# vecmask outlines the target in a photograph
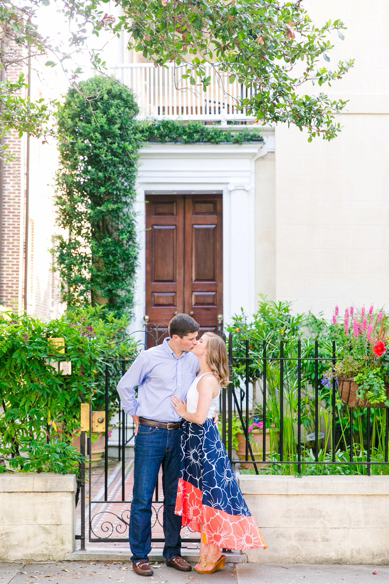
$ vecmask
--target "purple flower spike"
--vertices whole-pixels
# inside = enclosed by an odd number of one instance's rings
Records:
[[[353,316],[354,314],[354,308],[352,305],[350,308],[350,316]]]
[[[347,335],[349,332],[349,323],[348,319],[345,319],[344,324],[344,330]]]
[[[371,325],[369,325],[367,335],[367,340],[370,341],[371,341],[373,329],[373,326]]]
[[[367,320],[368,319],[364,318],[362,325],[363,330],[366,331],[367,329]]]
[[[354,330],[354,337],[357,338],[358,338],[359,334],[359,325],[358,321],[354,320],[353,326]]]
[[[345,312],[344,319],[347,320],[348,320],[349,316],[349,311],[347,307],[345,310]]]
[[[362,318],[365,317],[365,307],[362,307],[361,314]]]
[[[335,308],[335,315],[338,316],[339,314],[339,308],[337,305]]]
[[[369,315],[371,316],[373,312],[374,308],[373,305],[371,305],[369,311]]]
[[[378,324],[383,318],[383,314],[381,311],[378,316],[377,320]]]
[[[332,323],[335,325],[337,323],[337,319],[335,313],[332,318]]]

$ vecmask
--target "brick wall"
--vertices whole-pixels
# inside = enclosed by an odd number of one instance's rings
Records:
[[[53,261],[50,251],[53,236],[56,231],[53,202],[54,196],[54,175],[57,163],[57,154],[56,145],[53,139],[49,140],[49,144],[42,145],[42,139],[30,138],[30,170],[28,180],[29,191],[28,234],[26,234],[27,166],[27,136],[20,137],[13,131],[5,139],[14,157],[13,161],[4,163],[2,180],[3,186],[2,214],[1,221],[2,244],[0,256],[0,303],[10,308],[17,308],[23,312],[25,304],[25,285],[24,281],[26,241],[27,236],[27,312],[46,320],[57,317],[64,310],[64,306],[60,301],[58,277],[52,274]],[[45,69],[35,62],[32,72],[31,99],[35,100],[48,95],[53,96],[53,89],[50,83],[46,83],[44,75]],[[7,69],[7,77],[16,80],[22,71],[27,79],[27,68],[24,64]],[[59,89],[55,86],[56,97]]]
[[[16,132],[11,132],[4,139],[15,159],[2,165],[3,175],[2,179],[3,187],[2,213],[1,222],[2,244],[0,262],[0,302],[10,307],[17,306],[21,307],[23,302],[24,264],[23,260],[25,228],[24,229],[25,209],[26,171],[26,137],[20,138]],[[7,77],[13,81],[17,80],[21,72],[27,73],[24,66],[20,65],[7,68]]]

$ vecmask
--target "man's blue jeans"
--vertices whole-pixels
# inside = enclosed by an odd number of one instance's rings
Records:
[[[151,549],[151,532],[152,498],[157,483],[159,470],[162,464],[163,474],[163,482],[164,504],[163,525],[165,540],[163,555],[167,561],[180,554],[181,542],[180,532],[181,528],[181,517],[174,515],[180,467],[181,452],[180,445],[181,429],[171,430],[140,424],[138,434],[135,439],[135,461],[133,498],[131,507],[129,537],[132,554],[132,562],[147,560]]]

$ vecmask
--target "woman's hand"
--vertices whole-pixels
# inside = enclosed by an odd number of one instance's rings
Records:
[[[173,396],[172,399],[172,405],[176,412],[182,417],[183,417],[187,410],[186,407],[186,402],[180,400],[177,396]]]

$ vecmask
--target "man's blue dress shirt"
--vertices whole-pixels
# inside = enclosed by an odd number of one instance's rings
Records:
[[[182,420],[170,403],[173,395],[185,400],[189,388],[199,369],[199,363],[197,357],[189,352],[183,353],[179,359],[169,345],[170,338],[166,338],[162,344],[141,353],[134,362],[118,384],[118,390],[123,408],[126,413],[162,422],[174,422]],[[138,397],[135,396],[135,387],[138,387]]]

